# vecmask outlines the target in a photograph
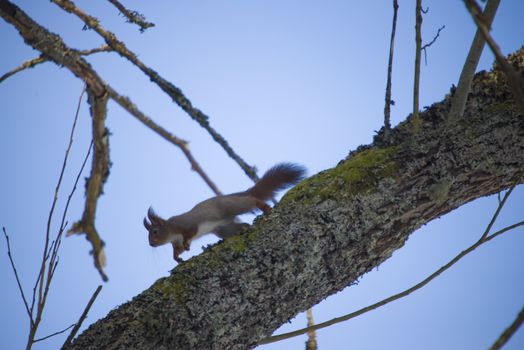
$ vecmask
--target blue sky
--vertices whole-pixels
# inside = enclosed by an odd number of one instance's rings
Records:
[[[210,116],[210,122],[246,161],[264,171],[281,160],[305,164],[310,175],[334,165],[360,144],[368,144],[381,126],[392,10],[391,1],[158,1],[151,7],[140,1],[126,1],[124,5],[141,12],[157,26],[140,35],[136,27],[125,22],[108,2],[76,1],[81,8],[100,19],[102,26],[116,33],[148,65],[182,89],[195,106]],[[413,295],[353,320],[318,332],[319,349],[470,349],[487,348],[518,313],[523,303],[524,231],[521,227],[478,249],[444,275]],[[112,133],[110,141],[113,167],[97,212],[97,227],[106,243],[108,281],[92,308],[84,327],[142,291],[174,266],[169,247],[149,248],[142,220],[150,204],[164,217],[184,212],[213,194],[191,168],[181,153],[110,101],[107,124]],[[46,222],[82,83],[67,70],[48,63],[14,76],[0,84],[0,164],[0,226],[5,226],[10,235],[13,252],[26,294],[31,292],[42,251]],[[496,196],[479,199],[421,228],[411,236],[406,245],[376,270],[365,275],[358,284],[323,301],[312,309],[318,323],[350,312],[412,286],[479,238],[497,205]],[[143,111],[176,135],[189,141],[190,150],[224,194],[245,189],[252,183],[213,140],[135,67],[115,54],[103,53],[86,58],[102,77],[119,92],[132,98]],[[475,29],[462,1],[424,1],[430,12],[423,17],[423,40],[428,43],[442,25],[446,25],[436,43],[428,50],[427,65],[421,65],[421,107],[441,100],[457,80]],[[39,336],[50,334],[75,322],[100,280],[88,253],[89,247],[83,236],[63,239],[59,264]],[[414,56],[414,2],[400,1],[394,63],[392,124],[400,122],[411,112]],[[0,345],[7,350],[24,347],[28,323],[2,241],[0,245],[0,280],[1,288]],[[14,1],[35,20],[63,37],[69,46],[83,50],[101,45],[102,41],[93,31],[82,31],[83,23],[48,2]],[[522,25],[523,1],[502,1],[492,31],[504,54],[514,51],[524,44]],[[90,141],[90,117],[84,100],[58,207],[60,214]],[[0,36],[4,49],[0,59],[0,74],[39,54],[27,46],[11,26],[0,20]],[[523,220],[524,188],[516,188],[496,227]],[[67,221],[77,221],[83,210],[82,184],[72,202]],[[306,338],[299,337],[259,348],[263,350],[301,348]],[[210,235],[195,242],[183,259],[201,253],[201,247],[217,241]],[[65,339],[60,336],[35,345],[33,349],[56,349]],[[306,319],[302,313],[276,333],[302,328]],[[518,331],[506,349],[524,348],[524,330]],[[494,57],[485,49],[479,69],[490,69]],[[58,227],[58,215],[52,225]]]

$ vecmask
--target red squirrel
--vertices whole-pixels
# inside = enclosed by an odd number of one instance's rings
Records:
[[[192,240],[209,233],[213,233],[224,239],[233,235],[237,234],[249,225],[238,220],[236,216],[242,214],[254,211],[258,209],[265,213],[269,212],[270,206],[265,202],[273,197],[278,192],[297,183],[305,177],[305,168],[299,165],[290,163],[281,163],[270,168],[254,186],[243,192],[216,196],[203,201],[187,212],[179,215],[173,216],[166,220],[159,217],[150,206],[146,217],[142,223],[148,231],[149,243],[153,248],[169,243],[173,246],[173,258],[178,262],[184,261],[178,256],[185,250],[189,250],[190,244]]]

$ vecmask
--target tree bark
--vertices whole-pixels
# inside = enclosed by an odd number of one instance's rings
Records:
[[[92,325],[73,342],[72,349],[250,349],[293,316],[350,285],[365,273],[378,266],[403,245],[410,234],[422,225],[474,199],[501,191],[515,183],[523,183],[524,153],[524,118],[519,114],[502,72],[480,72],[474,79],[464,118],[446,124],[452,96],[448,96],[422,113],[419,133],[413,134],[408,120],[391,130],[389,144],[383,141],[382,130],[371,145],[360,147],[335,167],[308,178],[291,190],[269,214],[258,218],[250,232],[218,243],[201,254],[177,266],[169,277],[161,278],[148,289]],[[522,72],[524,65],[524,48],[509,59]]]

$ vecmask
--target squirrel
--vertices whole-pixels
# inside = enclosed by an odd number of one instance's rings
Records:
[[[259,210],[266,213],[272,208],[265,202],[273,197],[277,192],[296,184],[305,177],[305,168],[299,165],[291,163],[281,163],[270,168],[254,186],[245,191],[226,195],[221,195],[210,198],[199,203],[188,212],[171,217],[165,220],[158,216],[151,207],[143,221],[144,226],[148,231],[149,244],[154,248],[168,243],[172,244],[174,261],[181,262],[180,254],[189,249],[191,241],[205,234],[212,233],[223,239],[237,234],[251,225],[245,223],[241,223],[236,216],[242,214]]]

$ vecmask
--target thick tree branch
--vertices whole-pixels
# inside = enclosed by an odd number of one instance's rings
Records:
[[[359,148],[334,168],[322,172],[304,181],[291,190],[269,214],[257,219],[252,230],[240,236],[232,237],[208,249],[203,253],[177,266],[169,277],[160,279],[148,289],[92,325],[73,342],[72,349],[96,349],[108,347],[115,349],[241,349],[252,348],[290,318],[353,283],[364,274],[382,263],[404,244],[410,234],[424,224],[474,199],[496,193],[513,185],[524,168],[524,126],[500,69],[477,75],[472,86],[466,117],[450,125],[445,122],[451,105],[449,96],[420,114],[421,129],[413,135],[411,122],[407,120],[391,130],[391,144],[385,147],[379,142]],[[524,48],[511,58],[511,62],[521,70],[524,66]]]
[[[399,293],[395,294],[380,301],[345,315],[320,323],[313,325],[308,325],[308,327],[285,333],[269,337],[261,341],[259,344],[267,344],[287,339],[317,330],[321,329],[343,322],[347,321],[368,312],[372,311],[389,303],[407,296],[420,289],[439,276],[458,262],[464,257],[480,246],[490,241],[494,238],[504,233],[524,225],[524,221],[508,226],[496,232],[489,236],[484,235],[490,232],[491,227],[504,203],[502,203],[497,210],[486,230],[479,240],[461,252],[447,263],[420,282],[413,286]]]

